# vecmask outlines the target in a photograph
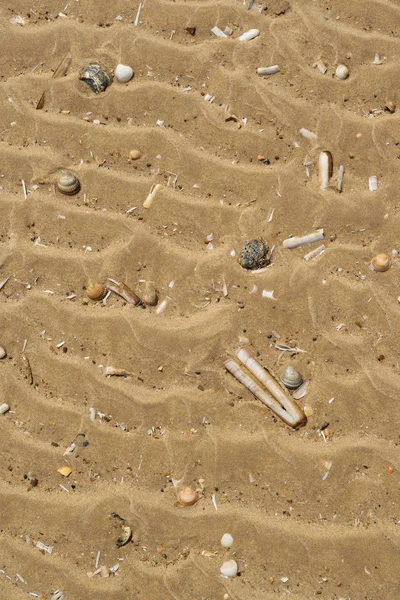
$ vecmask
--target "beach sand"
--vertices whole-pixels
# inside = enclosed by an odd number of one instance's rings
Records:
[[[0,363],[1,399],[11,410],[0,416],[1,462],[0,597],[5,599],[138,600],[308,599],[385,600],[398,595],[398,401],[400,385],[398,331],[399,259],[393,255],[391,269],[378,273],[368,267],[373,256],[399,247],[399,113],[384,111],[385,102],[398,100],[400,6],[387,0],[339,1],[270,0],[249,10],[239,1],[146,0],[136,27],[138,2],[95,0],[39,0],[33,5],[17,0],[1,3],[0,112],[0,280],[10,277],[1,291],[1,342],[8,354]],[[288,364],[297,367],[309,382],[307,395],[299,401],[310,415],[306,426],[296,432],[287,427],[223,368],[241,344],[277,376]],[[107,276],[124,283],[141,295],[148,280],[155,283],[166,309],[132,307],[113,293],[104,305],[86,298],[87,281],[104,281]],[[136,75],[127,85],[115,81],[97,97],[79,77],[80,69],[94,59],[113,70],[118,63],[131,65]],[[272,265],[261,274],[243,270],[237,261],[244,242],[262,236],[274,250]],[[289,250],[281,245],[290,235],[304,235],[320,228],[325,230],[325,252],[310,262],[303,259],[317,244]],[[72,197],[55,192],[54,183],[62,169],[73,170],[81,181],[81,191]],[[323,149],[332,152],[334,167],[330,189],[319,190],[317,160]],[[199,490],[200,500],[188,508],[177,504],[177,492],[186,485]],[[134,533],[131,542],[117,549],[122,524],[111,513],[124,517]],[[241,576],[225,580],[218,571],[224,561],[234,558]],[[104,377],[105,365],[132,371],[130,378]],[[120,568],[108,578],[93,576],[99,551],[98,566]],[[68,53],[73,57],[65,77],[51,77]],[[153,184],[163,184],[148,211],[142,205]],[[263,79],[255,69],[277,64],[281,72]],[[351,74],[345,82],[333,76],[338,63],[346,64]],[[251,28],[259,29],[260,37],[244,43],[236,38]],[[222,549],[219,538],[227,531],[235,537],[231,550]],[[234,30],[229,38],[217,38],[209,31],[215,26]],[[343,193],[335,189],[339,164],[344,166]],[[379,190],[370,193],[367,179],[377,175]],[[89,443],[63,455],[75,439]],[[299,348],[305,352],[279,351],[275,343]],[[318,59],[327,65],[325,75],[313,66]],[[307,140],[299,132],[303,127],[318,136]],[[63,465],[73,469],[68,478],[56,471]],[[26,19],[25,25],[9,22],[16,14]],[[139,161],[128,157],[133,148],[142,152]],[[262,290],[274,291],[275,301],[262,296]],[[37,541],[53,548],[51,553],[37,547]],[[96,421],[90,420],[90,407],[97,411]],[[44,91],[43,109],[35,108]],[[373,64],[377,52],[383,64]]]

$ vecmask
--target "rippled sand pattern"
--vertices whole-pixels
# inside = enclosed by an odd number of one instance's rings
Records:
[[[12,410],[0,416],[1,450],[0,598],[49,600],[60,589],[66,600],[145,600],[300,599],[382,600],[398,598],[399,514],[398,405],[400,389],[398,329],[399,258],[385,274],[368,269],[372,256],[399,247],[399,113],[383,111],[386,101],[399,101],[400,5],[393,0],[268,0],[262,10],[229,0],[145,0],[138,27],[133,24],[139,4],[121,0],[37,1],[34,5],[18,0],[0,3],[1,56],[0,61],[0,280],[11,277],[1,291],[0,340],[9,354],[0,364],[1,398]],[[225,371],[222,365],[241,343],[249,346],[260,362],[277,373],[291,363],[310,380],[307,396],[300,401],[314,412],[303,430],[290,431]],[[87,281],[108,277],[124,282],[141,294],[147,281],[154,281],[167,305],[164,313],[132,307],[113,295],[105,305],[89,302],[85,292]],[[98,97],[77,77],[81,67],[94,58],[112,69],[120,62],[133,66],[136,75],[128,85],[114,83]],[[275,249],[273,266],[260,274],[243,271],[236,260],[244,241],[262,235]],[[314,246],[285,251],[281,242],[291,234],[302,235],[323,227],[326,252],[308,263],[304,257]],[[53,184],[60,169],[73,169],[81,179],[82,191],[71,198],[55,192]],[[316,167],[320,150],[330,150],[335,165],[331,188],[320,191]],[[177,506],[177,492],[183,485],[203,490],[196,506]],[[112,511],[127,519],[133,531],[133,541],[119,549],[114,545],[122,530]],[[223,561],[235,557],[241,576],[224,580],[218,571]],[[105,378],[102,370],[107,364],[134,372],[130,379]],[[100,551],[99,566],[120,566],[115,576],[90,578]],[[51,78],[55,69],[69,51],[73,58],[66,77]],[[148,211],[141,206],[154,183],[164,184]],[[265,79],[257,75],[255,68],[278,64],[282,72]],[[233,36],[220,40],[209,33],[213,26],[233,28]],[[260,37],[245,44],[236,38],[251,27],[260,29]],[[90,444],[62,456],[79,432]],[[346,63],[351,73],[345,82],[333,77],[338,63]],[[224,551],[218,542],[225,531],[234,536],[233,549]],[[276,333],[280,343],[305,350],[297,355],[275,349]],[[335,190],[338,165],[345,167],[343,193]],[[33,380],[31,385],[22,352],[24,339]],[[369,192],[368,177],[378,176],[379,190]],[[14,14],[28,18],[25,26],[9,23]],[[128,159],[133,147],[143,152],[140,161]],[[73,470],[67,479],[56,471],[66,464]],[[328,66],[325,76],[313,66],[318,59]],[[317,139],[302,138],[300,127],[314,132]],[[276,301],[261,297],[262,290],[274,290]],[[51,554],[36,547],[38,541],[54,548]],[[90,421],[91,406],[104,416]],[[44,109],[34,109],[44,90]],[[372,64],[377,52],[383,64]],[[193,37],[185,28],[197,27]],[[24,199],[22,179],[29,193]]]

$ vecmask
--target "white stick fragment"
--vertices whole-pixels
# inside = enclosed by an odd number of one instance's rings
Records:
[[[324,63],[320,61],[316,61],[316,62],[314,65],[314,67],[318,69],[322,74],[325,74],[327,72],[327,68],[325,64]]]
[[[66,487],[61,484],[59,484],[59,487],[62,488],[65,492],[69,493],[69,491]]]
[[[338,170],[337,183],[337,188],[340,193],[342,192],[343,186],[344,167],[343,165],[340,165]]]
[[[378,188],[378,180],[377,176],[373,176],[369,177],[369,190],[372,192],[377,190]]]
[[[286,248],[291,249],[295,248],[312,243],[324,240],[324,230],[321,228],[315,232],[304,236],[294,236],[283,241],[283,247]]]
[[[262,296],[263,298],[267,298],[271,299],[276,300],[276,299],[273,294],[274,294],[274,290],[271,291],[265,290],[262,291]]]
[[[157,313],[155,314],[160,314],[165,311],[166,307],[168,303],[168,302],[167,298],[160,303],[155,312]]]
[[[135,26],[138,26],[139,22],[140,14],[143,7],[143,3],[140,2],[138,8],[136,16],[134,23]]]
[[[25,180],[21,180],[22,185],[23,189],[24,197],[26,200],[27,196],[27,192],[26,185],[24,181]]]
[[[99,562],[101,553],[99,550],[97,553],[95,565],[95,569],[97,569],[99,565]]]
[[[304,258],[307,261],[312,260],[319,256],[324,252],[326,248],[325,245],[322,245],[305,255]]]
[[[304,128],[301,128],[299,131],[300,134],[304,137],[308,139],[317,139],[317,135],[309,130]]]
[[[260,32],[258,29],[251,29],[248,31],[243,33],[238,39],[241,41],[249,41],[259,36]]]
[[[163,186],[160,184],[153,184],[150,191],[143,204],[143,207],[147,209],[150,208],[152,204],[156,194],[161,190]]]
[[[96,419],[96,414],[97,412],[95,408],[91,407],[90,410],[90,419],[91,421],[95,421]]]
[[[211,29],[211,32],[217,37],[227,38],[228,37],[222,30],[215,26],[215,27]]]
[[[280,69],[278,65],[273,65],[271,66],[258,68],[257,71],[258,75],[263,76],[271,75],[280,72]]]
[[[9,280],[10,276],[8,276],[8,277],[1,281],[0,284],[0,290],[4,287],[8,280]]]
[[[275,209],[276,208],[273,208],[268,219],[268,222],[271,222],[272,221]]]
[[[41,541],[37,541],[35,545],[37,548],[45,551],[50,554],[53,552],[53,547],[46,545],[42,542]]]
[[[215,494],[212,494],[212,502],[214,507],[217,512],[218,510]]]
[[[319,173],[320,189],[324,190],[328,187],[330,178],[332,175],[333,169],[333,165],[332,154],[328,151],[324,151],[320,153],[318,163]]]

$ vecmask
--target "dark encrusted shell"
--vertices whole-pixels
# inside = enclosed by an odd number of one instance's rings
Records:
[[[84,81],[90,86],[93,91],[97,94],[104,91],[112,82],[112,78],[106,70],[101,64],[94,62],[90,63],[82,69],[79,75],[79,79]]]
[[[240,265],[244,268],[250,270],[254,270],[262,268],[268,265],[270,261],[268,257],[269,248],[266,242],[263,238],[255,238],[257,239],[250,240],[245,243],[241,254],[239,260]]]

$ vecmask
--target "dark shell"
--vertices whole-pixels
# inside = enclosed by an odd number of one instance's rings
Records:
[[[89,64],[80,71],[79,79],[84,81],[90,86],[93,91],[97,94],[104,91],[112,83],[112,79],[103,66],[98,63],[94,62]]]
[[[262,268],[268,265],[270,261],[268,257],[269,247],[263,238],[259,238],[250,240],[245,243],[241,254],[239,260],[240,265],[245,269],[254,270]]]

